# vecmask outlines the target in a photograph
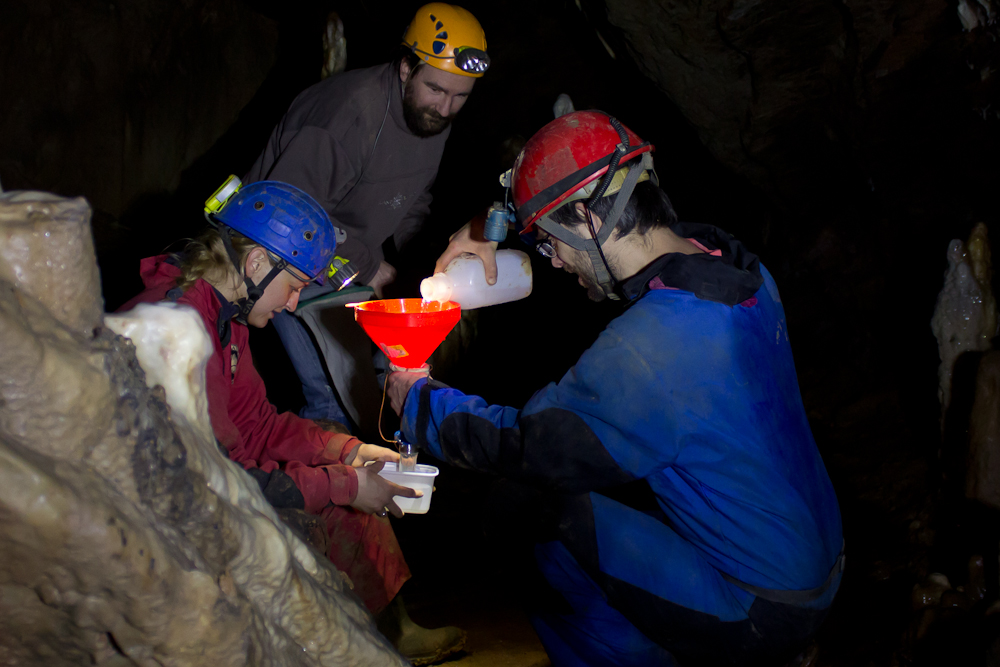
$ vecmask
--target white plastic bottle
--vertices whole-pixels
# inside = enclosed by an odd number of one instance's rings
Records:
[[[528,296],[532,289],[532,276],[530,260],[527,254],[518,250],[504,249],[496,252],[498,275],[496,284],[491,286],[486,283],[484,264],[476,255],[466,254],[453,260],[443,273],[437,273],[421,282],[420,289],[424,301],[455,301],[465,310],[514,301]]]

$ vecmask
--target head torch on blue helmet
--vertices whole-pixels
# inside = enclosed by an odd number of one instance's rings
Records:
[[[205,212],[211,223],[224,225],[259,244],[310,279],[322,283],[334,259],[336,246],[335,230],[327,213],[310,195],[291,185],[275,181],[259,181],[241,188],[238,177],[230,176],[226,183],[206,201]]]

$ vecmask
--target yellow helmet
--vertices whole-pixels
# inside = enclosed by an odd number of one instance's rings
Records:
[[[435,1],[420,8],[404,34],[402,44],[408,47],[424,61],[435,68],[451,73],[478,78],[484,74],[490,65],[484,31],[476,18],[464,8]]]

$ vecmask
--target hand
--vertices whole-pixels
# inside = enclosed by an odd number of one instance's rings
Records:
[[[423,493],[414,489],[395,484],[381,477],[378,473],[384,466],[384,462],[380,461],[370,465],[361,467],[356,469],[358,480],[358,491],[355,500],[350,506],[363,513],[384,516],[388,511],[398,518],[403,516],[403,512],[393,500],[393,496],[412,497],[421,497]]]
[[[396,277],[396,271],[393,266],[384,261],[380,261],[379,267],[376,273],[368,282],[368,286],[373,289],[376,297],[380,299],[383,298],[383,288],[394,281]]]
[[[390,400],[390,405],[397,415],[401,415],[405,402],[407,394],[414,383],[422,378],[428,377],[425,373],[393,372],[388,377],[386,390]]]
[[[400,457],[399,453],[387,448],[375,445],[367,444],[360,444],[353,449],[345,458],[344,463],[356,468],[363,467],[368,461],[399,462]]]
[[[484,212],[469,222],[451,236],[449,244],[445,251],[437,260],[434,271],[436,273],[443,272],[454,259],[465,253],[476,254],[484,264],[486,280],[489,285],[495,285],[497,278],[497,266],[495,257],[498,243],[485,240],[484,233],[486,214]]]

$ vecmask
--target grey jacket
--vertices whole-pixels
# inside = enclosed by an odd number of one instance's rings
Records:
[[[374,276],[383,257],[381,245],[391,235],[398,249],[417,232],[429,210],[431,199],[429,191],[435,179],[450,128],[433,137],[421,138],[409,132],[403,116],[402,97],[397,64],[386,64],[370,68],[345,72],[315,84],[297,96],[243,182],[274,180],[287,182],[309,193],[329,212],[335,226],[347,232],[347,239],[338,246],[337,253],[355,263],[360,273],[356,282],[365,284]]]

